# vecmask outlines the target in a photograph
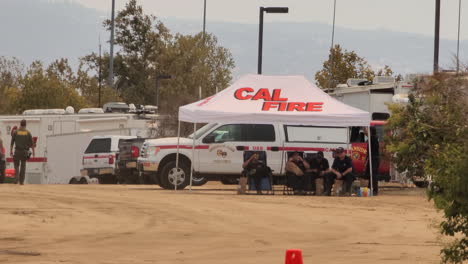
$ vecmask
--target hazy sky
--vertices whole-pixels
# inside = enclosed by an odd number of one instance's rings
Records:
[[[434,18],[435,0],[337,0],[336,25],[340,27],[347,27],[357,29],[374,29],[379,28],[402,32],[420,33],[426,35],[434,35]],[[258,23],[258,6],[287,6],[291,9],[289,14],[267,14],[264,21],[311,21],[332,24],[333,0],[207,0],[207,30],[209,30],[209,20]],[[139,0],[146,12],[151,13],[161,18],[172,17],[202,20],[203,8],[203,0]],[[441,17],[441,36],[450,39],[457,39],[458,11],[459,0],[442,0]],[[88,7],[95,8],[110,14],[111,0],[72,0]],[[468,39],[468,0],[462,0],[461,39]],[[116,0],[117,10],[124,7],[126,0]]]

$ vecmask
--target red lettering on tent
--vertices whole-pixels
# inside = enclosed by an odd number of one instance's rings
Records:
[[[280,103],[278,110],[279,111],[286,111],[286,109],[287,103],[285,102],[280,102],[279,105]]]
[[[274,102],[268,101],[263,103],[262,111],[270,111],[270,109],[277,108],[278,108],[278,107],[280,103],[278,102]]]
[[[259,89],[258,91],[252,99],[253,100],[257,100],[262,99],[266,101],[272,101],[271,98],[271,96],[269,90],[265,88],[261,88],[263,89]]]
[[[198,106],[202,106],[208,103],[214,96],[210,96],[210,97],[205,98],[203,101],[196,105]]]
[[[289,99],[287,98],[281,98],[280,93],[281,93],[281,89],[274,89],[273,92],[272,97],[272,101],[286,101]]]
[[[245,87],[243,88],[237,89],[234,94],[234,97],[239,100],[247,100],[253,97],[251,96],[253,95],[243,95],[243,92],[245,92],[249,93],[254,92],[254,89],[253,89],[249,87]]]
[[[323,102],[308,102],[307,104],[306,111],[319,112],[323,111],[322,110]]]
[[[306,104],[301,102],[291,102],[288,104],[287,111],[301,111],[301,112],[305,110],[305,108]]]

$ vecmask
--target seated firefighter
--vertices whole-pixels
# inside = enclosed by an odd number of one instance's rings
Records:
[[[324,177],[324,175],[330,172],[330,168],[328,160],[324,158],[324,154],[322,151],[318,151],[316,155],[310,156],[312,157],[308,160],[307,160],[310,165],[310,169],[306,170],[309,172],[311,180],[312,186],[312,190],[315,190],[315,181]]]
[[[350,193],[352,183],[356,177],[353,173],[353,168],[352,159],[346,155],[344,150],[341,146],[335,150],[335,158],[332,167],[331,172],[324,174],[324,189],[325,195],[331,195],[331,191],[332,187],[335,182],[335,179],[339,180],[343,180],[344,188],[343,188],[345,193]]]
[[[261,182],[263,177],[267,177],[268,176],[270,172],[270,168],[266,165],[264,161],[260,159],[260,152],[254,152],[243,164],[243,170],[244,168],[243,174],[254,179],[255,188],[257,192],[257,194],[262,194],[261,190],[262,190]]]
[[[309,163],[303,159],[299,152],[294,152],[290,157],[286,165],[286,170],[288,185],[290,187],[293,189],[295,194],[301,194],[305,192],[310,184],[310,179],[309,175],[307,171],[310,167]]]

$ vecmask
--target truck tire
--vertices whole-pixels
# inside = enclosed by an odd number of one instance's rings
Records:
[[[77,179],[76,178],[72,178],[69,183],[70,184],[78,184],[79,183]]]
[[[178,173],[177,189],[181,190],[185,188],[189,184],[190,176],[189,172],[190,168],[183,162],[179,162],[179,171],[177,171],[176,166],[176,161],[171,161],[164,165],[161,171],[160,178],[160,186],[165,189],[170,189],[175,190],[175,185],[176,173]]]
[[[225,185],[235,185],[239,184],[239,178],[226,177],[222,177],[221,179],[221,183]]]
[[[195,176],[194,174],[192,181],[192,185],[195,186],[201,186],[207,183],[208,181],[209,180],[205,177],[201,176]],[[189,176],[189,182],[190,180],[190,174]]]
[[[413,183],[419,188],[427,188],[429,184],[427,181],[414,181]]]

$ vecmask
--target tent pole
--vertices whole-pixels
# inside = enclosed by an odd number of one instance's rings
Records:
[[[194,126],[193,138],[192,149],[191,165],[190,172],[190,191],[192,191],[193,174],[195,158],[195,137],[196,127],[196,123],[193,124]]]
[[[176,171],[175,175],[174,190],[177,190],[178,177],[179,169],[179,153],[180,137],[180,133],[181,123],[179,119],[178,123],[177,138],[177,146],[176,163]]]
[[[367,127],[368,131],[368,145],[369,153],[368,158],[369,156],[369,161],[370,179],[370,185],[371,193],[373,196],[373,179],[372,154],[371,147],[372,149],[371,137],[371,133],[370,126]]]

